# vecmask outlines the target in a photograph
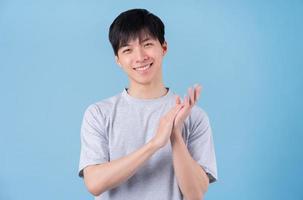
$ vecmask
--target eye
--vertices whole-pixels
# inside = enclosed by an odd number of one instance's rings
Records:
[[[153,43],[149,42],[150,43],[146,43],[145,42],[144,47],[148,47],[153,45]]]
[[[131,51],[131,49],[127,48],[122,51],[123,55],[125,53],[130,53]]]

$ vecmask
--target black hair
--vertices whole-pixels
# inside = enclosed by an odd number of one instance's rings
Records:
[[[132,9],[121,13],[118,17],[114,20],[109,29],[109,39],[114,51],[115,55],[117,55],[119,48],[125,45],[131,40],[138,38],[143,39],[142,37],[148,35],[154,39],[158,39],[162,45],[165,41],[164,35],[165,33],[165,28],[163,23],[160,18],[145,9]]]

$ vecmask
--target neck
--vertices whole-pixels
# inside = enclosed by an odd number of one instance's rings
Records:
[[[133,97],[143,99],[151,99],[158,98],[167,94],[167,90],[162,82],[161,82],[157,84],[139,85],[130,84],[130,86],[128,89],[128,94]]]

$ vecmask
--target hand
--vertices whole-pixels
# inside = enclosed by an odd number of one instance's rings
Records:
[[[182,127],[185,120],[189,115],[193,106],[195,105],[198,100],[200,96],[202,87],[199,85],[195,85],[192,89],[191,86],[188,90],[188,95],[184,97],[184,99],[182,103],[181,104],[181,100],[179,96],[176,97],[176,104],[178,105],[182,105],[182,109],[180,110],[175,118],[173,130],[174,134],[176,132],[180,132],[182,131]]]
[[[160,119],[158,128],[156,134],[152,140],[157,147],[160,148],[161,148],[166,145],[171,135],[174,122],[174,120],[177,114],[182,107],[184,105],[180,104],[176,104],[176,105]]]

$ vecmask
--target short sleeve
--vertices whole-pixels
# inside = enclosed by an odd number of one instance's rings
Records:
[[[106,133],[105,122],[104,116],[102,115],[101,111],[97,105],[93,104],[87,108],[84,114],[81,129],[81,145],[80,158],[78,175],[83,178],[83,169],[88,166],[108,162],[109,158],[108,153],[109,155],[108,144],[108,138]]]
[[[194,106],[190,115],[189,119],[190,123],[189,126],[189,132],[187,144],[190,153],[195,161],[199,163],[209,177],[209,182],[211,183],[217,181],[217,168],[215,152],[213,139],[212,132],[208,116],[200,107]]]

